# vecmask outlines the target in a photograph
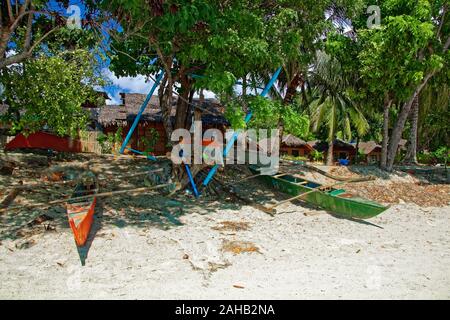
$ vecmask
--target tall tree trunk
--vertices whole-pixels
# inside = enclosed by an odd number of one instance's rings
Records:
[[[417,146],[418,132],[419,110],[419,97],[417,96],[413,103],[411,111],[411,129],[409,143],[408,148],[405,159],[405,163],[412,164],[417,164]]]
[[[247,76],[246,74],[243,78],[242,91],[242,96],[245,98],[247,94]]]
[[[159,102],[162,115],[162,120],[166,135],[167,141],[168,146],[172,146],[171,137],[173,130],[173,125],[171,120],[172,102],[172,82],[169,77],[166,75],[161,83],[159,91]]]
[[[185,128],[188,124],[187,120],[189,108],[189,101],[191,90],[191,82],[188,75],[184,74],[180,76],[181,80],[181,91],[177,101],[176,113],[175,118],[175,129]]]
[[[306,85],[305,87],[306,82],[304,80],[301,86],[301,90],[303,99],[303,105],[305,108],[305,109],[301,110],[303,113],[306,109],[307,112],[307,115],[310,116],[309,103],[306,91]]]
[[[387,163],[386,170],[390,172],[392,171],[400,140],[401,140],[405,124],[411,109],[414,101],[419,95],[422,90],[429,80],[435,75],[435,71],[428,74],[427,75],[422,82],[416,89],[412,96],[410,98],[404,105],[400,113],[391,136],[389,145],[388,150],[388,158]]]
[[[286,104],[291,104],[294,98],[297,93],[297,89],[298,87],[303,85],[304,81],[303,80],[302,75],[297,73],[289,84],[288,86],[284,100],[285,105]]]
[[[360,160],[359,153],[360,138],[358,134],[356,136],[356,152],[355,163],[357,163],[358,164]]]
[[[189,94],[189,104],[188,111],[185,128],[190,130],[195,120],[193,117],[195,113],[196,110],[198,110],[198,108],[194,107],[193,103],[193,99],[195,94],[195,90],[193,89],[192,88]],[[201,106],[204,103],[200,103]]]
[[[410,98],[408,102],[403,107],[393,131],[392,134],[389,146],[387,166],[386,165],[388,171],[392,171],[396,153],[397,153],[398,147],[406,121],[413,103],[415,99],[419,96],[422,90],[426,85],[430,79],[434,76],[437,71],[437,69],[427,74],[420,85],[416,89],[414,93]],[[450,45],[450,37],[448,37],[444,45],[442,52],[445,54],[448,49]],[[442,19],[444,19],[444,15]]]
[[[334,151],[334,141],[330,141],[332,142],[328,142],[327,160],[327,166],[332,166],[334,162],[333,149]]]
[[[390,99],[386,98],[384,102],[383,119],[383,136],[382,147],[381,160],[380,165],[381,169],[386,170],[388,154],[389,131],[389,120],[390,108],[392,104],[392,99]]]

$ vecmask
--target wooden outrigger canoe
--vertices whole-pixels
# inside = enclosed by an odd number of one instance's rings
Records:
[[[389,208],[372,201],[351,195],[342,189],[330,188],[327,190],[319,190],[322,186],[321,184],[287,174],[273,176],[262,175],[258,178],[266,182],[270,186],[284,193],[286,193],[294,197],[308,192],[302,200],[317,206],[336,215],[346,218],[361,219],[368,219],[377,216]],[[250,167],[251,171],[259,174],[259,170],[255,167]],[[318,190],[312,193],[316,189]]]
[[[92,226],[96,203],[96,197],[83,201],[71,200],[69,199],[66,205],[68,218],[71,229],[72,229],[77,246],[81,247],[85,245],[89,235]],[[76,187],[72,197],[75,198],[94,195],[98,192],[96,179],[94,181],[88,182],[80,182]]]

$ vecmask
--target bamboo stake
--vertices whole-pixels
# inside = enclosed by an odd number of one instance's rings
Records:
[[[0,213],[2,213],[10,210],[25,209],[47,207],[53,205],[64,203],[70,200],[73,201],[77,201],[86,200],[94,198],[101,198],[124,194],[128,194],[132,195],[145,192],[163,188],[172,185],[170,184],[165,184],[151,187],[145,187],[133,189],[124,190],[108,192],[103,193],[84,196],[59,200],[52,201],[45,204],[34,204],[22,206],[17,206],[4,209],[0,209]]]

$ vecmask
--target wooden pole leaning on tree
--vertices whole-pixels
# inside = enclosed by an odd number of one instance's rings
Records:
[[[146,187],[116,191],[102,193],[84,196],[73,198],[69,198],[60,200],[56,200],[43,204],[42,203],[38,204],[34,204],[21,206],[17,206],[3,209],[0,209],[0,214],[10,210],[14,210],[36,208],[43,208],[54,205],[64,203],[70,200],[73,201],[77,201],[86,200],[94,198],[103,198],[118,195],[124,194],[128,194],[132,195],[145,192],[164,188],[173,185],[169,183],[151,187]]]

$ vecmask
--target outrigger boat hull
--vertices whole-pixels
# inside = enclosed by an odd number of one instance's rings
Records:
[[[372,201],[354,196],[341,189],[330,188],[329,190],[325,191],[320,190],[307,194],[302,200],[317,206],[338,216],[355,219],[368,219],[377,216],[389,208]],[[313,191],[314,189],[322,187],[320,184],[287,174],[286,175],[270,176],[262,176],[259,178],[275,189],[294,197],[307,192]],[[256,173],[260,171],[253,167],[249,168]]]
[[[81,202],[71,202],[70,199],[66,205],[67,213],[70,226],[74,235],[75,241],[78,247],[82,247],[86,244],[93,222],[94,214],[97,200],[94,196],[92,199],[87,201]],[[86,186],[82,184],[78,184],[73,195],[73,198],[90,195],[94,195],[97,191],[95,185]]]

